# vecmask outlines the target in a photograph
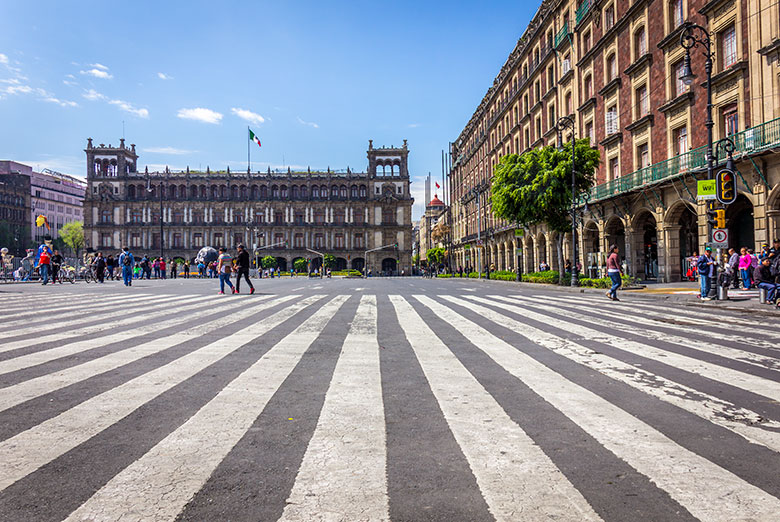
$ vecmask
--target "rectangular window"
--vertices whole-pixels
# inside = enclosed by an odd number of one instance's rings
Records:
[[[671,29],[673,30],[682,25],[684,20],[683,7],[683,0],[671,0],[670,4],[671,14]]]
[[[615,22],[615,15],[614,6],[611,5],[605,9],[604,20],[605,29],[603,30],[607,31],[613,27]]]
[[[171,245],[175,248],[181,248],[183,247],[182,234],[180,233],[174,233],[173,236],[173,241],[172,239],[173,245]]]
[[[689,86],[684,83],[681,78],[682,78],[684,65],[682,60],[673,65],[674,73],[674,88],[673,97],[679,96],[685,93],[689,90]]]
[[[673,144],[675,148],[674,153],[678,156],[686,153],[688,150],[687,127],[683,126],[673,130],[673,138],[674,142]],[[686,155],[679,158],[679,170],[683,171],[688,169],[688,165],[689,155]]]
[[[141,246],[141,235],[138,233],[132,233],[130,239],[130,245],[131,247],[140,248]]]
[[[731,104],[723,109],[723,127],[725,136],[730,136],[735,134],[739,132],[738,125],[738,113],[736,104]]]
[[[100,236],[100,248],[110,248],[112,247],[111,234],[109,233],[101,233]]]
[[[196,233],[194,234],[193,235],[193,247],[198,248],[203,247],[203,237],[202,233]]]
[[[296,234],[294,237],[294,247],[297,248],[303,248],[304,246],[304,239],[303,234]]]
[[[618,132],[618,120],[617,109],[615,104],[607,109],[605,116],[605,134],[608,136]]]
[[[354,248],[359,249],[364,248],[363,235],[364,234],[355,234],[354,239]]]
[[[613,52],[607,59],[607,77],[608,81],[614,80],[617,76],[617,67],[616,56]]]
[[[589,138],[591,146],[595,142],[594,129],[593,123],[594,122],[590,121],[586,123],[585,128],[585,136]]]
[[[735,27],[732,25],[721,34],[721,54],[723,58],[722,63],[723,70],[732,66],[737,60],[737,51]]]
[[[636,54],[635,59],[638,59],[643,56],[647,53],[647,48],[645,28],[641,27],[635,34],[635,48]]]
[[[315,248],[323,248],[324,246],[324,235],[322,234],[315,234],[314,239],[314,244]]]
[[[584,33],[582,42],[583,52],[584,53],[585,53],[590,50],[591,46],[591,33],[592,32],[588,31]]]
[[[213,236],[213,242],[217,249],[218,248],[222,246],[223,246],[222,233],[214,233]]]
[[[609,171],[611,178],[609,179],[613,180],[617,179],[620,175],[619,170],[619,162],[617,157],[609,159]]]
[[[647,142],[638,146],[637,151],[637,156],[639,163],[639,167],[642,168],[648,167],[650,165],[649,156],[649,148]]]
[[[643,85],[637,89],[636,94],[636,100],[637,114],[639,118],[646,116],[649,112],[649,99],[646,85]]]
[[[335,234],[334,239],[334,247],[337,249],[343,249],[344,247],[344,238],[343,234]]]

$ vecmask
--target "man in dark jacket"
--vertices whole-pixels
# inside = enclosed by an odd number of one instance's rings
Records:
[[[237,279],[236,282],[236,293],[240,293],[240,284],[242,276],[244,277],[250,288],[250,294],[253,294],[255,290],[249,278],[249,271],[250,261],[248,253],[242,244],[239,244],[237,248],[238,252],[236,258]]]
[[[780,286],[774,283],[774,276],[772,275],[770,267],[771,263],[769,258],[765,258],[761,262],[755,269],[753,273],[753,278],[759,288],[763,288],[767,290],[767,304],[773,304],[775,300],[778,286]]]
[[[102,252],[98,252],[93,264],[95,268],[95,274],[97,279],[100,283],[104,282],[105,271],[106,267],[106,261],[102,254]]]

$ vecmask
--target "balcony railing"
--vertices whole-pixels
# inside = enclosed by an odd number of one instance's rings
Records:
[[[569,32],[569,23],[567,20],[563,25],[559,31],[556,35],[554,41],[554,45],[556,49],[567,40]]]
[[[582,20],[589,12],[592,5],[592,0],[584,0],[579,6],[576,11],[576,24],[579,24]]]
[[[588,201],[591,202],[604,199],[637,189],[641,187],[676,177],[687,172],[704,169],[707,165],[706,145],[638,170],[614,180],[594,186],[590,191]],[[736,148],[734,155],[737,159],[742,155],[759,153],[771,148],[780,146],[780,118],[778,118],[751,128],[731,136]],[[721,161],[725,159],[725,152],[721,149],[715,161]],[[585,203],[585,198],[581,198],[580,203]]]

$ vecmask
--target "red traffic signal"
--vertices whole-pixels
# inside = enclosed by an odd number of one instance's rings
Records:
[[[725,169],[718,172],[716,178],[716,199],[722,204],[727,205],[735,202],[737,195],[736,177],[733,171]]]

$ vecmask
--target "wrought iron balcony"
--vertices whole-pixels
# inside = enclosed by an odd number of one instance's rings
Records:
[[[646,186],[678,177],[690,172],[699,171],[707,168],[706,145],[654,164],[613,180],[595,186],[591,189],[587,198],[582,197],[579,203],[592,202],[605,199],[638,189]],[[734,154],[735,160],[744,155],[752,155],[780,146],[780,118],[763,123],[731,136],[736,148]],[[721,150],[715,162],[725,160],[725,152]]]
[[[590,10],[593,5],[593,0],[584,0],[579,6],[576,11],[576,24],[578,24],[583,20]]]
[[[556,49],[561,45],[567,41],[569,33],[569,23],[567,20],[563,25],[559,31],[556,35],[554,39],[554,45]]]

